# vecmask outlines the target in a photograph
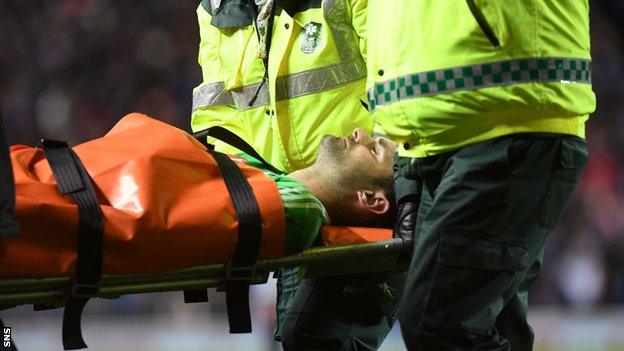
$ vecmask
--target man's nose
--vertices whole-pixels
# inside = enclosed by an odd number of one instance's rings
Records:
[[[366,144],[367,142],[371,140],[370,136],[364,131],[360,128],[356,128],[353,132],[352,136],[355,142],[359,144]]]

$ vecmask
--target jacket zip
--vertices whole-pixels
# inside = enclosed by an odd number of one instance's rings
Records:
[[[486,36],[495,48],[500,48],[500,42],[489,23],[487,21],[483,14],[476,4],[474,0],[466,0],[466,1],[473,16],[479,25],[481,29]]]
[[[267,25],[266,50],[266,56],[263,60],[264,70],[264,74],[261,82],[251,99],[248,102],[248,107],[252,107],[258,97],[258,95],[263,85],[267,83],[268,79],[269,63],[269,53],[272,37],[274,19],[276,11],[277,3],[276,1],[273,5]],[[257,18],[258,16],[258,12],[256,9],[254,0],[248,0],[251,9],[255,31],[256,32],[259,44],[261,43],[260,34],[258,28]]]

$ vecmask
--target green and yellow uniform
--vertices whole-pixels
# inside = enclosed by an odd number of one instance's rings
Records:
[[[368,31],[368,96],[374,120],[400,145],[396,162],[397,198],[412,201],[421,196],[418,218],[414,230],[414,255],[406,283],[401,315],[401,327],[409,350],[531,350],[534,335],[526,320],[528,290],[539,274],[547,238],[560,218],[587,159],[587,151],[584,137],[585,123],[595,106],[595,97],[592,91],[588,0],[391,0],[369,0]]]
[[[584,122],[595,107],[595,96],[590,86],[591,74],[588,4],[586,0],[512,0],[508,1],[482,0],[391,1],[371,0],[369,5],[368,30],[368,96],[375,121],[383,127],[387,135],[401,144],[399,150],[401,156],[424,157],[443,153],[471,144],[510,134],[528,132],[560,133],[584,137]]]

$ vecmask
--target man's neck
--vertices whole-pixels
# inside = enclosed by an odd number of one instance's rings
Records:
[[[331,210],[334,206],[334,198],[332,195],[332,189],[325,178],[314,165],[307,168],[301,169],[288,174],[288,176],[302,183],[324,206],[331,215]]]

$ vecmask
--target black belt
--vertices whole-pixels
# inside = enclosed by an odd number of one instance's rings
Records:
[[[76,154],[68,146],[66,142],[47,139],[42,139],[38,145],[42,148],[51,168],[56,181],[59,192],[63,195],[69,195],[78,206],[79,214],[79,220],[76,267],[76,273],[71,286],[70,295],[65,307],[63,319],[63,345],[66,350],[87,348],[82,336],[80,323],[82,312],[89,298],[98,296],[99,292],[102,269],[103,236],[104,230],[103,216],[90,178],[84,166]]]

